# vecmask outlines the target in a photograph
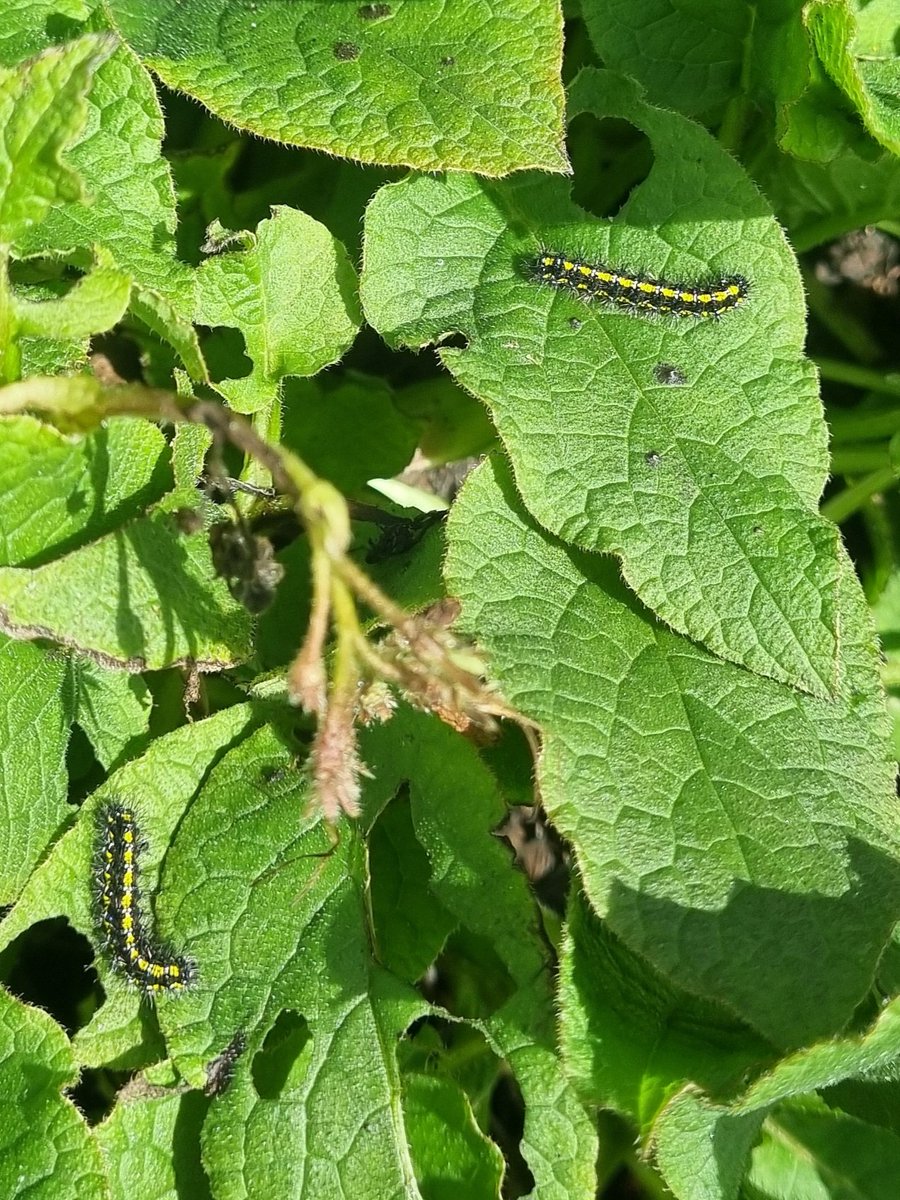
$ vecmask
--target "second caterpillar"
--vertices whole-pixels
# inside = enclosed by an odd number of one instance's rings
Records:
[[[100,930],[114,967],[147,994],[182,991],[196,976],[196,968],[190,960],[159,945],[151,929],[148,916],[141,910],[139,858],[143,846],[132,807],[113,801],[101,810],[98,821],[95,866],[95,904]]]

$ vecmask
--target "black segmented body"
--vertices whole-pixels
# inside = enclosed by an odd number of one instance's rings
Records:
[[[143,848],[132,808],[113,801],[101,811],[99,817],[95,869],[95,900],[100,930],[115,967],[133,983],[149,994],[165,991],[180,991],[190,984],[195,974],[195,967],[187,958],[173,954],[158,945],[150,930],[140,902],[139,857]]]
[[[575,258],[553,252],[545,252],[526,262],[526,272],[531,279],[577,295],[586,300],[604,302],[614,306],[631,308],[643,313],[716,319],[744,303],[749,293],[749,284],[743,276],[735,275],[694,286],[652,279],[628,272],[620,272],[603,265],[592,265]]]

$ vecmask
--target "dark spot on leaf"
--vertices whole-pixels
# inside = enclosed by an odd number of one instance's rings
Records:
[[[264,784],[272,784],[277,782],[286,777],[287,773],[286,769],[282,766],[276,766],[270,765],[261,769],[260,776]]]
[[[355,59],[360,55],[359,47],[353,43],[347,42],[336,42],[333,47],[333,52],[336,58],[342,61],[350,61]]]
[[[658,451],[653,450],[646,453],[645,460],[648,465],[652,467],[658,467],[662,460],[661,456]]]
[[[580,330],[583,324],[583,323],[580,319],[575,317],[571,317],[568,322],[571,328],[576,331]]]
[[[372,3],[368,4],[364,4],[359,7],[357,15],[362,20],[377,20],[391,15],[391,10],[389,5],[384,3]]]
[[[654,375],[657,382],[664,385],[675,386],[684,385],[687,381],[685,374],[677,367],[669,363],[661,363],[656,364],[654,371]]]
[[[440,65],[446,68],[454,66],[456,61],[454,57],[449,55],[441,58],[440,61]]]

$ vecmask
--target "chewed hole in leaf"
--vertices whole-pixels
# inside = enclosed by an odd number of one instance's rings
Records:
[[[573,201],[586,211],[598,217],[614,217],[627,201],[632,191],[645,180],[653,164],[653,153],[648,136],[627,121],[609,118],[601,120],[588,112],[575,117],[569,126],[568,147],[574,170]]]
[[[237,329],[223,326],[209,331],[201,342],[212,381],[217,382],[226,379],[235,379],[248,377],[252,372],[253,364],[246,352],[246,344],[243,334]]]
[[[309,1025],[305,1018],[294,1010],[286,1009],[280,1012],[274,1024],[267,1034],[262,1047],[254,1057],[251,1071],[254,1088],[261,1099],[277,1100],[305,1079],[312,1050],[312,1037]]]
[[[71,1034],[87,1023],[86,1014],[94,1010],[88,1001],[92,993],[101,991],[99,981],[93,966],[94,952],[88,939],[72,927],[66,919],[59,917],[36,922],[7,948],[0,957],[0,976],[8,990],[26,1002],[47,1012]]]
[[[443,1006],[454,1015],[474,1019],[483,1019],[500,1009],[516,990],[515,983],[490,941],[486,938],[467,929],[461,928],[449,937],[441,954],[423,980],[421,986],[428,999]]]

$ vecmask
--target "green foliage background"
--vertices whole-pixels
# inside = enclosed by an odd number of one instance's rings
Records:
[[[0,1195],[33,1199],[458,1198],[895,1199],[900,1185],[900,830],[895,782],[900,739],[900,542],[896,523],[900,394],[895,332],[900,302],[900,13],[895,0],[296,0],[0,0],[0,1040]],[[111,971],[92,909],[96,813],[112,797],[128,797],[143,828],[142,903],[161,938],[197,962],[195,986],[149,1002]],[[532,282],[524,265],[543,249],[691,285],[739,274],[749,282],[747,304],[709,323],[612,311]],[[533,822],[552,877],[501,838],[511,805]],[[469,473],[451,504],[403,470],[414,465]]]

